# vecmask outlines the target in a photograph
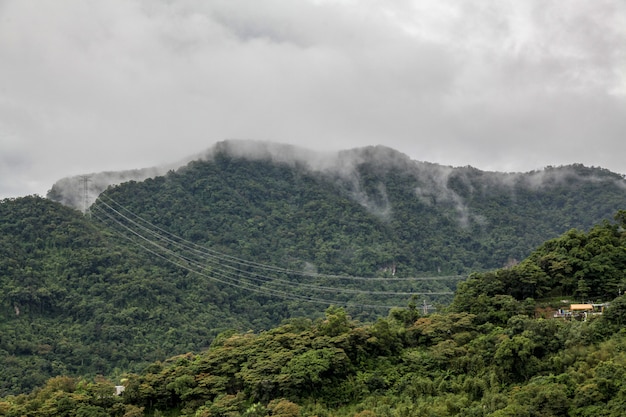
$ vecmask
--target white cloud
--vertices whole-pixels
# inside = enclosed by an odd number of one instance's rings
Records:
[[[456,165],[473,165],[483,169],[522,170],[574,162],[598,165],[620,172],[626,172],[622,156],[625,152],[626,62],[626,5],[619,0],[525,1],[485,0],[471,3],[448,0],[428,1],[309,1],[267,0],[262,2],[181,0],[176,2],[147,0],[5,0],[0,6],[0,196],[44,193],[56,179],[68,175],[95,171],[142,167],[177,160],[227,138],[272,140],[325,150],[380,144],[393,147],[417,159]]]

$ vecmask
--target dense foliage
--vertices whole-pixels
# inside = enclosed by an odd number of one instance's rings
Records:
[[[262,262],[297,268],[307,263],[321,272],[371,276],[392,268],[403,276],[439,273],[445,275],[463,274],[497,268],[524,258],[538,245],[573,228],[584,230],[604,220],[609,220],[614,213],[626,206],[626,179],[605,170],[577,165],[524,174],[489,173],[471,168],[451,168],[411,161],[396,152],[386,149],[364,149],[356,162],[346,163],[348,171],[315,171],[301,164],[277,163],[267,159],[248,159],[219,152],[208,161],[195,161],[177,171],[141,182],[130,182],[105,193],[133,212],[174,233],[234,255]]]
[[[44,387],[30,393],[0,399],[0,416],[140,416],[144,415],[193,416],[361,416],[622,416],[626,402],[626,335],[617,329],[619,319],[626,311],[626,299],[620,296],[605,316],[586,322],[536,319],[523,315],[512,316],[505,324],[479,323],[475,315],[468,313],[439,313],[422,317],[413,309],[395,309],[388,317],[367,325],[353,322],[342,309],[330,308],[322,320],[297,319],[262,333],[243,333],[219,336],[207,351],[197,354],[190,353],[152,364],[143,373],[126,375],[120,381],[61,377],[50,379]],[[115,396],[115,381],[126,387],[122,395]]]
[[[50,376],[66,374],[75,375],[113,374],[122,370],[140,369],[147,363],[179,352],[206,347],[217,333],[228,328],[249,328],[214,301],[216,290],[197,277],[158,263],[116,241],[98,226],[75,211],[39,197],[27,197],[0,203],[0,382],[0,394],[23,391],[44,383]]]
[[[606,297],[603,282],[594,272],[596,264],[603,264],[612,289],[611,270],[626,272],[626,211],[619,211],[615,223],[603,223],[586,233],[572,231],[541,246],[519,265],[492,273],[478,274],[460,286],[459,291],[448,311],[424,315],[414,307],[393,309],[388,316],[366,325],[355,321],[341,308],[329,307],[321,319],[291,319],[270,330],[254,333],[225,332],[217,337],[205,352],[180,355],[152,363],[141,372],[121,375],[116,379],[57,376],[32,392],[0,399],[0,416],[26,416],[248,416],[390,416],[621,416],[626,405],[626,337],[626,295],[613,299],[604,314],[584,321],[547,318],[539,300],[524,297],[567,292],[570,274],[588,270],[590,275],[578,274],[578,279],[590,278],[597,289],[589,289],[588,297]],[[538,286],[528,279],[510,280],[510,274],[530,270],[539,275],[542,259],[552,259],[558,253],[563,264],[577,267]],[[116,385],[124,386],[124,392],[116,396]],[[588,252],[604,258],[580,255]]]
[[[615,215],[615,223],[605,222],[592,228],[588,233],[573,229],[558,238],[547,241],[520,263],[509,268],[483,273],[472,274],[469,279],[461,284],[451,307],[455,311],[472,312],[485,321],[501,323],[530,304],[524,300],[571,298],[572,302],[593,302],[600,303],[621,295],[626,287],[626,211],[622,210]]]
[[[167,175],[108,189],[92,207],[90,217],[39,196],[0,201],[0,396],[29,391],[55,376],[94,378],[98,374],[113,378],[182,352],[201,352],[220,333],[231,328],[238,332],[266,330],[291,317],[308,317],[315,324],[330,303],[346,306],[345,312],[362,323],[372,323],[389,312],[385,305],[404,306],[448,304],[459,280],[443,277],[493,268],[528,255],[535,246],[574,227],[585,230],[626,204],[623,178],[603,170],[578,166],[550,169],[544,173],[527,176],[487,173],[469,168],[454,169],[426,164],[415,166],[392,152],[386,162],[381,162],[381,149],[370,149],[349,166],[350,174],[333,171],[315,171],[303,165],[237,157],[221,152],[206,161],[196,161]],[[453,306],[455,313],[472,312],[474,326],[490,323],[503,327],[514,314],[530,314],[534,305],[524,298],[545,295],[604,297],[621,290],[620,249],[593,249],[610,241],[619,248],[620,225],[601,225],[590,232],[572,231],[560,239],[571,236],[573,241],[552,251],[549,241],[543,248],[545,255],[535,254],[517,266],[494,274],[514,279],[537,280],[537,291],[519,288],[496,293],[475,289],[476,296],[490,299],[487,313],[458,297]],[[182,238],[187,246],[186,258],[166,256],[126,228],[140,219]],[[323,293],[315,301],[309,293],[317,290],[308,278],[281,272],[241,280],[254,263],[323,274],[345,274],[379,279],[351,281],[341,284],[328,275],[314,281]],[[201,249],[249,261],[247,267],[237,267],[230,279],[223,278],[223,255],[214,264],[190,267],[188,255]],[[579,255],[561,255],[578,239]],[[401,292],[392,299],[377,299],[384,292]],[[97,382],[74,381],[80,388]],[[399,281],[409,276],[431,279]],[[253,278],[259,287],[250,287]]]

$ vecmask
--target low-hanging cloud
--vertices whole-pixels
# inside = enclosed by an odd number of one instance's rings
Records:
[[[329,151],[382,143],[420,160],[497,170],[528,170],[544,166],[579,162],[625,172],[626,92],[626,33],[626,5],[618,0],[581,1],[531,0],[522,2],[490,0],[469,4],[450,0],[381,2],[271,0],[263,3],[189,0],[170,2],[157,0],[65,1],[4,0],[0,10],[0,197],[45,192],[57,178],[88,172],[140,168],[179,160],[226,138],[269,140]]]

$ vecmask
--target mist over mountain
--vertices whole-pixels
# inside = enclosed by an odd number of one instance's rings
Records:
[[[295,195],[305,193],[309,183],[295,181],[293,178],[308,178],[366,212],[363,222],[385,232],[384,243],[391,252],[383,263],[403,265],[413,273],[440,271],[459,273],[474,269],[495,268],[522,258],[535,246],[572,228],[585,229],[611,216],[626,205],[626,181],[623,176],[604,169],[574,164],[524,173],[485,172],[471,167],[453,167],[412,160],[404,154],[383,146],[359,148],[333,153],[320,153],[288,145],[255,141],[233,140],[222,142],[176,166],[112,173],[92,174],[89,178],[89,204],[108,186],[131,181],[134,185],[123,185],[113,193],[145,215],[150,204],[156,213],[161,202],[174,198],[185,201],[185,211],[177,214],[201,221],[198,217],[227,217],[233,222],[248,222],[250,213],[243,213],[248,204],[256,217],[277,225],[270,232],[295,227],[276,214],[271,204],[259,204],[256,198],[233,199],[251,184],[269,196],[283,186],[272,201],[284,203]],[[48,194],[48,198],[79,209],[86,205],[82,176],[57,181]],[[214,240],[205,243],[220,245],[228,230],[207,232]],[[341,219],[330,219],[329,234],[338,235]],[[205,197],[218,185],[223,192],[220,199]],[[181,193],[173,197],[164,193],[174,182]],[[292,216],[307,217],[307,213],[285,205]],[[150,188],[149,201],[137,200],[146,187]],[[217,212],[208,208],[229,206],[227,212]],[[223,249],[238,253],[240,248],[222,245]],[[131,197],[125,193],[129,186],[134,189]],[[320,196],[315,196],[315,203],[321,205]],[[195,214],[189,211],[190,206],[197,208]],[[305,198],[299,204],[313,203]],[[293,181],[285,183],[285,177],[291,177]],[[315,255],[306,255],[310,263]],[[256,242],[248,233],[252,246]]]
[[[624,177],[604,169],[573,165],[526,173],[485,172],[471,167],[451,167],[416,161],[383,145],[323,154],[285,145],[247,141],[225,141],[179,165],[127,172],[91,174],[88,182],[89,216],[82,215],[85,182],[80,177],[61,180],[53,186],[47,198],[29,197],[0,201],[0,333],[7,336],[0,339],[0,393],[23,392],[58,374],[93,375],[140,370],[148,363],[176,354],[204,349],[223,331],[264,330],[294,317],[320,318],[328,305],[342,306],[353,318],[371,323],[395,308],[420,305],[427,309],[450,303],[459,284],[471,273],[515,265],[543,243],[574,228],[585,230],[610,219],[626,205],[626,187]]]
[[[478,188],[471,186],[467,191],[488,191],[488,189],[524,187],[530,189],[538,189],[576,181],[596,183],[613,183],[616,187],[626,190],[626,182],[623,175],[600,168],[588,168],[578,164],[555,167],[550,166],[541,170],[524,173],[509,173],[482,171],[471,167],[454,167],[413,160],[403,153],[384,146],[373,146],[334,152],[319,152],[291,145],[268,142],[247,140],[227,140],[216,144],[206,151],[167,165],[123,171],[93,173],[64,178],[55,182],[47,194],[48,198],[81,210],[85,204],[83,178],[89,177],[89,201],[90,205],[107,186],[116,185],[129,181],[142,181],[183,167],[191,161],[210,161],[218,154],[224,154],[253,161],[265,161],[282,164],[332,176],[344,183],[350,182],[357,188],[360,180],[359,167],[367,164],[381,174],[403,171],[419,180],[425,187],[415,189],[416,195],[423,197],[425,201],[432,197],[458,201],[462,203],[464,197],[458,193],[450,183],[464,183],[469,186],[469,181],[477,181],[481,183]],[[355,198],[360,193],[355,189]]]

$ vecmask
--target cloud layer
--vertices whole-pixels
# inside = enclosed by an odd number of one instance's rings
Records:
[[[576,162],[626,173],[626,48],[626,4],[620,0],[575,1],[543,0],[484,0],[470,3],[447,0],[417,1],[285,0],[243,1],[161,0],[5,0],[0,3],[0,197],[44,193],[60,177],[82,173],[143,167],[180,160],[226,138],[271,140],[325,151],[380,144],[393,147],[418,160],[504,171],[523,170]]]

